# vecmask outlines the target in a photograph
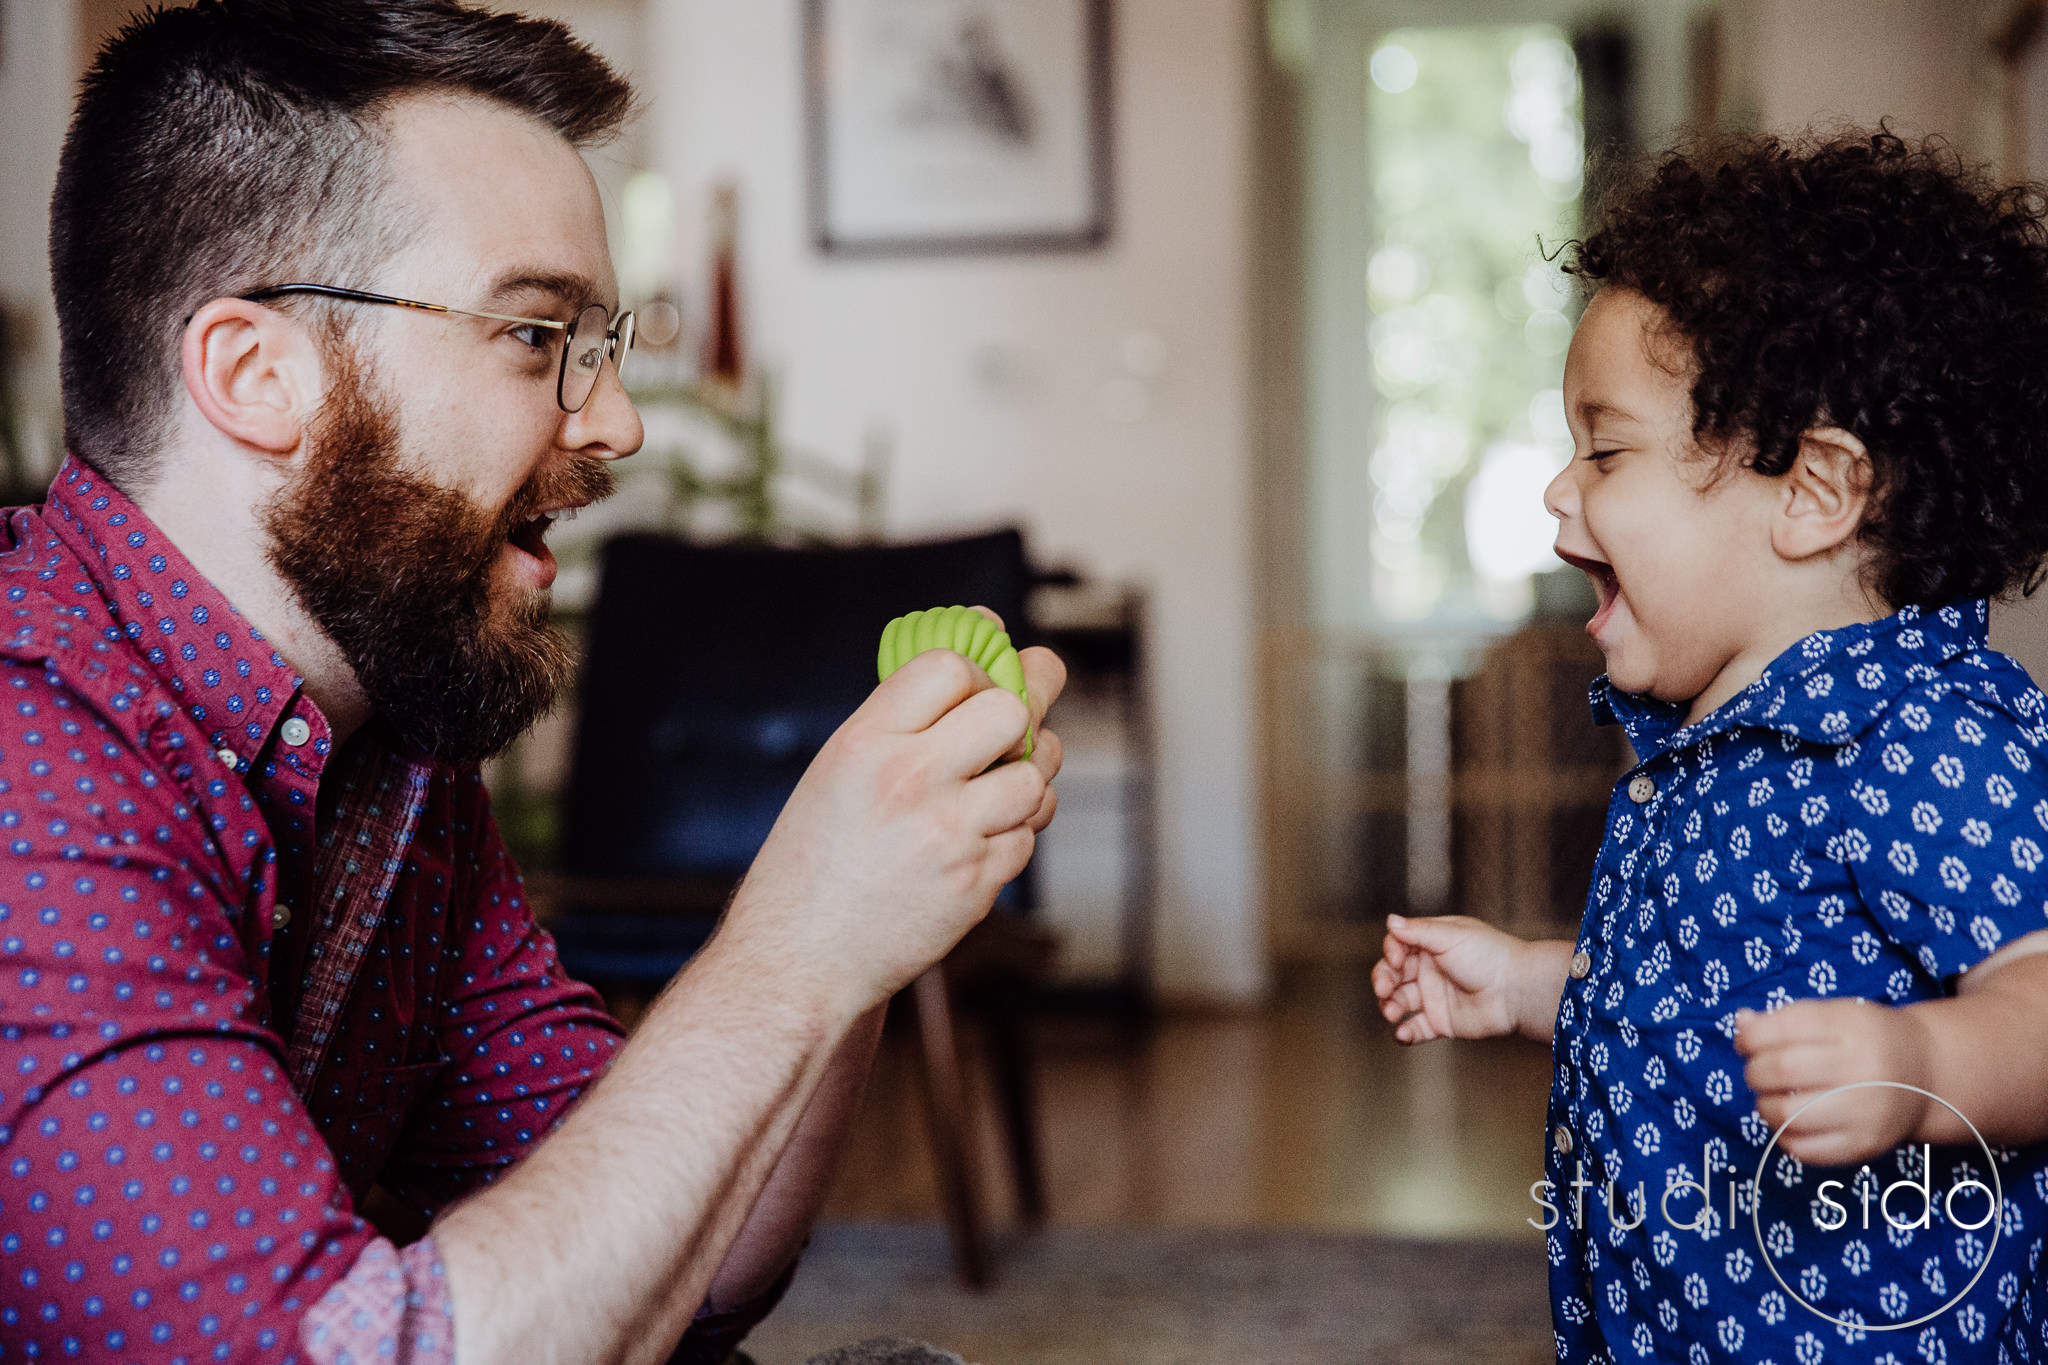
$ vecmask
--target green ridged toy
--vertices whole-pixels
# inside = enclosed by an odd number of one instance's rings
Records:
[[[883,681],[916,655],[934,649],[948,649],[959,653],[984,670],[996,684],[1028,702],[1020,658],[1007,633],[973,607],[955,606],[913,612],[890,621],[882,634],[878,655],[878,676]],[[1029,759],[1034,749],[1034,735],[1028,726],[1022,756]]]

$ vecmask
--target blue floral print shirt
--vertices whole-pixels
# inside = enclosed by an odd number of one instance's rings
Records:
[[[1853,1170],[1809,1169],[1772,1144],[1733,1042],[1738,1008],[1773,1009],[1797,999],[1859,997],[1895,1006],[1941,997],[1975,964],[2048,920],[2048,703],[2015,662],[1986,648],[1987,603],[1969,602],[1807,636],[1734,699],[1689,726],[1680,707],[1594,684],[1595,720],[1623,725],[1641,762],[1618,783],[1556,1026],[1543,1208],[1559,1361],[1946,1364],[2043,1358],[2039,1253],[2048,1216],[2048,1143],[2020,1149],[1909,1146]]]

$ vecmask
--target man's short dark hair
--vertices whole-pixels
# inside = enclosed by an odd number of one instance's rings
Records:
[[[137,489],[151,478],[179,382],[182,324],[207,300],[301,279],[374,288],[371,273],[408,238],[408,214],[386,192],[384,112],[399,98],[436,93],[490,100],[531,117],[580,148],[612,136],[632,111],[629,85],[560,23],[474,9],[455,0],[200,0],[188,8],[154,10],[129,23],[102,50],[87,76],[64,147],[51,212],[51,262],[58,317],[66,437],[69,448],[123,488]]]
[[[1770,477],[1789,471],[1804,431],[1821,426],[1846,428],[1866,444],[1874,467],[1873,499],[1859,535],[1872,552],[1872,584],[1893,608],[2033,590],[2048,552],[2048,204],[2038,187],[2000,184],[1937,141],[1915,146],[1883,129],[1828,136],[1697,142],[1624,170],[1606,195],[1568,269],[1590,283],[1634,289],[1662,309],[1690,350],[1694,431],[1702,440]]]

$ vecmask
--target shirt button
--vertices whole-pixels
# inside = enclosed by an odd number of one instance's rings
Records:
[[[216,757],[224,765],[234,769],[238,764],[238,757],[234,750],[224,747],[216,752]]]
[[[1631,780],[1627,789],[1628,796],[1636,804],[1646,803],[1656,796],[1658,790],[1655,781],[1646,774],[1640,774]]]
[[[311,728],[307,721],[300,717],[294,716],[284,720],[280,733],[283,740],[288,746],[297,747],[306,743],[311,736]]]
[[[1591,962],[1590,955],[1582,950],[1575,953],[1570,963],[1570,975],[1575,979],[1584,979],[1590,971]]]
[[[290,921],[290,912],[287,906],[280,904],[275,906],[270,918],[273,928],[281,928]]]
[[[1555,1148],[1560,1155],[1570,1155],[1574,1145],[1572,1135],[1567,1127],[1560,1124],[1554,1130],[1553,1138]]]

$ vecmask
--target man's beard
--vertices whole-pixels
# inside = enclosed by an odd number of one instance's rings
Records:
[[[403,469],[397,419],[373,391],[347,347],[337,342],[328,353],[335,380],[313,425],[308,465],[264,513],[271,563],[344,656],[373,709],[405,743],[449,764],[464,764],[496,755],[550,709],[574,670],[574,651],[549,621],[548,595],[540,591],[494,608],[491,575],[508,538],[542,508],[597,501],[612,492],[613,479],[605,463],[585,457],[552,465],[519,489],[502,512],[493,514],[461,493]]]

